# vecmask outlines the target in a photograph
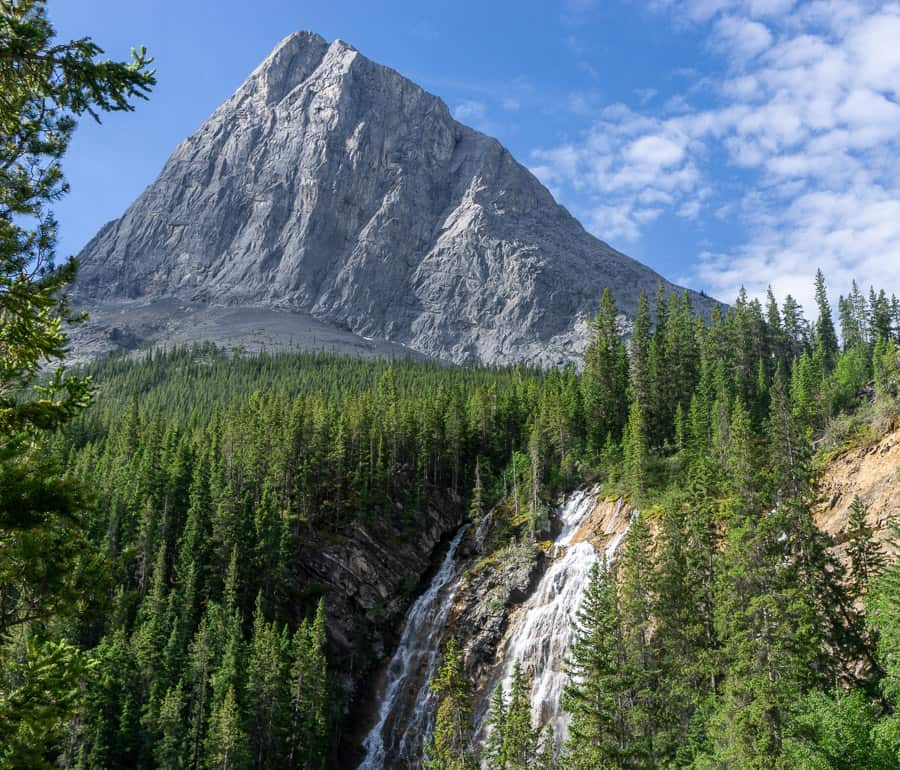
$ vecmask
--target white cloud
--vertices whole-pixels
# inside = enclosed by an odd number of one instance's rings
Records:
[[[668,138],[660,135],[647,135],[636,140],[625,147],[624,154],[625,160],[632,165],[643,166],[653,169],[661,169],[673,166],[681,161],[685,153],[684,147]]]
[[[713,35],[713,46],[720,52],[730,57],[733,61],[742,62],[756,57],[772,45],[773,38],[767,27],[760,22],[745,18],[729,15],[720,18],[715,25]]]
[[[702,109],[691,108],[690,89],[653,111],[648,102],[638,112],[621,104],[608,106],[580,141],[535,152],[535,157],[556,191],[588,200],[583,212],[587,226],[603,238],[636,241],[644,230],[666,212],[700,223],[705,215],[739,223],[750,233],[746,243],[724,253],[705,253],[691,281],[729,300],[741,284],[760,294],[770,281],[777,290],[809,300],[812,273],[820,266],[836,290],[844,290],[852,277],[900,292],[900,4],[861,0],[650,0],[654,7],[666,9],[675,24],[694,23],[707,32],[709,49],[721,55],[728,68]]]
[[[487,107],[485,103],[477,100],[468,100],[462,102],[455,107],[453,111],[454,117],[461,122],[467,123],[478,122],[482,121],[485,117],[487,112]]]

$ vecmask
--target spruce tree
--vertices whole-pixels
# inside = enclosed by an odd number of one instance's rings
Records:
[[[838,351],[838,342],[833,320],[831,306],[828,298],[824,275],[820,268],[815,275],[815,299],[819,314],[815,326],[815,346],[822,351],[824,368],[826,373],[830,373],[834,367]]]
[[[204,767],[208,770],[243,770],[250,767],[251,760],[248,744],[247,736],[242,726],[242,719],[235,692],[234,686],[229,684],[221,702],[211,715],[210,725],[206,743],[207,748]]]
[[[623,440],[625,482],[635,495],[641,495],[648,482],[648,467],[649,461],[646,419],[644,410],[639,402],[633,401],[629,410],[628,419]]]
[[[249,747],[253,767],[259,770],[284,764],[286,757],[282,751],[282,736],[287,732],[289,725],[289,690],[288,641],[286,634],[279,631],[274,622],[268,623],[264,615],[261,592],[257,598],[247,659],[245,704],[249,719],[248,723]]]
[[[866,603],[869,610],[868,622],[870,629],[877,634],[877,651],[878,661],[885,674],[880,686],[884,697],[893,712],[892,718],[887,721],[883,728],[886,738],[892,743],[900,762],[900,561],[895,560],[875,581]],[[891,527],[892,538],[896,544],[900,544],[900,525],[895,520]]]
[[[567,663],[570,680],[563,693],[562,706],[571,716],[568,736],[564,749],[564,767],[568,770],[592,770],[599,767],[621,767],[630,747],[630,735],[627,717],[628,698],[625,665],[626,646],[615,576],[607,562],[592,567],[589,583],[576,617],[575,636],[570,646]]]
[[[166,692],[163,698],[159,715],[159,739],[154,748],[154,754],[156,765],[161,768],[180,770],[186,766],[184,752],[186,733],[186,727],[184,719],[184,693],[181,681],[177,685]]]
[[[505,767],[505,756],[504,747],[507,710],[502,681],[495,688],[491,696],[486,722],[486,735],[481,756],[481,762],[490,770],[498,770]]]
[[[502,685],[497,687],[492,697],[488,724],[491,730],[482,759],[489,770],[528,770],[534,766],[540,754],[541,730],[532,726],[531,717],[530,686],[522,671],[520,661],[515,661],[509,696],[505,703]]]
[[[21,633],[18,659],[8,658],[8,644],[0,648],[0,712],[0,766],[38,767],[49,761],[47,755],[73,713],[88,660],[78,649],[53,636],[42,623],[78,609],[96,575],[83,568],[95,551],[83,536],[83,519],[90,497],[82,486],[65,477],[50,446],[55,433],[70,425],[92,400],[91,380],[68,372],[62,363],[68,352],[67,322],[77,320],[69,307],[66,290],[76,277],[77,265],[73,259],[55,264],[57,226],[51,207],[68,192],[61,165],[80,116],[132,110],[135,99],[144,98],[156,82],[143,48],[127,63],[100,60],[103,51],[88,37],[68,42],[57,42],[44,0],[19,0],[0,3],[0,283],[0,555],[0,638]],[[18,737],[32,733],[35,739],[27,760],[17,755]],[[37,700],[21,703],[22,692]],[[32,706],[37,702],[44,704],[38,714]]]
[[[443,663],[430,684],[431,691],[437,696],[438,704],[433,735],[426,751],[424,767],[428,770],[474,770],[477,766],[472,747],[472,706],[471,684],[463,673],[461,652],[455,637],[451,636],[445,646]]]
[[[292,661],[290,673],[290,715],[289,746],[287,767],[291,770],[321,770],[326,760],[329,742],[330,721],[329,717],[331,702],[326,652],[327,640],[324,600],[319,601],[314,618],[303,622],[295,634],[292,643]]]
[[[881,544],[874,538],[872,529],[867,522],[867,508],[857,493],[851,503],[846,529],[847,545],[847,552],[850,562],[850,574],[852,594],[854,598],[861,598],[867,595],[871,583],[884,570],[887,560]]]
[[[728,766],[751,768],[777,768],[791,711],[798,698],[815,679],[815,668],[821,642],[816,614],[806,590],[798,584],[789,542],[785,535],[786,518],[768,505],[761,484],[760,467],[748,413],[739,399],[732,413],[729,463],[731,479],[724,547],[721,553],[717,599],[717,630],[723,645],[724,680],[720,705],[713,725],[716,760]]]
[[[611,292],[607,288],[601,297],[600,310],[593,323],[593,338],[585,353],[584,370],[582,378],[582,387],[585,410],[590,432],[589,437],[594,451],[598,453],[608,432],[616,436],[620,434],[626,418],[626,395],[628,380],[628,367],[627,356],[618,325],[618,311]]]
[[[624,544],[620,568],[621,575],[620,606],[624,629],[625,674],[629,691],[626,718],[631,739],[627,757],[629,763],[636,766],[652,766],[656,764],[654,740],[655,726],[659,706],[657,702],[658,672],[652,637],[654,600],[653,585],[654,560],[652,535],[644,516],[637,512],[632,519]]]

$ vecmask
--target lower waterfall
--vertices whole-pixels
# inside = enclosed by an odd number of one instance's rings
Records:
[[[377,721],[363,742],[365,756],[358,770],[382,770],[386,768],[417,768],[421,766],[426,737],[430,732],[434,715],[433,700],[429,688],[429,681],[434,673],[440,656],[443,634],[458,580],[457,549],[467,527],[462,527],[455,535],[429,587],[414,603],[408,612],[400,641],[387,669],[383,690],[380,695]]]

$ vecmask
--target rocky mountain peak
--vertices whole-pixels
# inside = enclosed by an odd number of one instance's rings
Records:
[[[285,38],[198,130],[179,145],[156,180],[119,219],[106,226],[83,250],[77,295],[103,324],[103,310],[112,304],[116,323],[127,327],[125,338],[154,336],[127,326],[136,306],[146,318],[152,304],[176,301],[188,316],[211,306],[285,311],[367,338],[380,338],[444,360],[554,365],[578,358],[587,341],[586,320],[609,285],[626,315],[634,311],[640,290],[652,292],[659,276],[590,235],[498,141],[456,122],[443,102],[395,71],[371,61],[340,39],[330,43],[313,32],[298,32]],[[166,328],[166,318],[143,328]]]

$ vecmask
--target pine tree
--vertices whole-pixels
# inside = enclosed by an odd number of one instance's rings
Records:
[[[882,340],[888,340],[892,338],[893,334],[892,310],[891,303],[887,298],[885,291],[881,289],[877,295],[872,290],[870,302],[870,323],[869,337],[873,344]]]
[[[229,684],[221,703],[214,711],[211,716],[209,731],[206,742],[207,748],[205,766],[206,770],[242,770],[251,766],[247,738],[242,726],[242,720],[233,685]]]
[[[748,413],[738,399],[733,410],[729,462],[732,480],[724,548],[721,554],[717,606],[717,630],[723,645],[724,678],[721,703],[713,725],[717,761],[731,767],[776,768],[792,708],[803,691],[812,683],[821,642],[816,614],[805,589],[798,586],[783,514],[768,512],[760,482],[759,462],[753,447],[753,435]]]
[[[790,344],[783,326],[781,314],[771,284],[767,290],[766,313],[766,325],[765,330],[768,337],[767,346],[771,352],[769,359],[769,374],[773,374],[775,365],[787,366],[790,349]]]
[[[424,766],[429,770],[475,770],[477,765],[472,749],[472,723],[471,684],[463,673],[461,652],[455,637],[451,636],[445,646],[443,663],[429,686],[438,699],[438,704],[433,735],[427,749]]]
[[[163,698],[159,715],[159,727],[160,739],[154,747],[155,760],[158,767],[174,770],[180,770],[185,767],[184,758],[184,750],[186,734],[184,715],[184,695],[181,681],[175,687],[168,690]]]
[[[631,392],[629,397],[649,406],[652,402],[650,360],[651,321],[648,298],[642,291],[639,295],[636,314],[632,330],[630,345],[630,376],[629,381]]]
[[[287,766],[291,769],[310,770],[321,770],[325,763],[329,742],[330,691],[328,677],[326,621],[324,601],[320,599],[312,622],[304,621],[295,633],[292,643],[292,652],[290,706],[290,743]]]
[[[567,664],[570,681],[563,693],[562,706],[571,716],[564,756],[564,767],[568,770],[589,770],[606,767],[621,767],[631,743],[626,712],[628,706],[625,671],[625,640],[614,573],[605,562],[592,568],[590,580],[577,615],[575,636],[570,646]]]
[[[785,298],[782,305],[782,324],[788,347],[789,358],[793,358],[798,356],[809,347],[809,324],[803,315],[802,307],[789,293]]]
[[[504,750],[506,719],[507,715],[503,684],[502,682],[497,685],[492,693],[485,725],[486,735],[481,757],[482,764],[486,766],[487,770],[502,770],[505,766],[505,754]]]
[[[289,709],[287,636],[278,631],[275,623],[268,623],[264,615],[261,591],[257,598],[253,622],[253,628],[247,659],[246,709],[250,717],[248,725],[250,755],[253,767],[260,770],[283,763],[281,739],[289,726]]]
[[[631,740],[627,756],[630,763],[637,766],[655,766],[654,743],[655,724],[658,708],[656,693],[658,685],[658,673],[652,641],[653,611],[654,606],[653,579],[654,564],[652,535],[645,519],[639,512],[633,516],[625,541],[620,568],[621,574],[620,606],[624,630],[625,673],[629,687],[629,701],[626,717]]]
[[[815,299],[819,313],[815,328],[815,344],[822,352],[825,373],[830,373],[834,367],[838,352],[838,343],[833,321],[831,306],[828,298],[824,275],[820,269],[816,272],[815,285]]]
[[[642,405],[635,400],[630,407],[623,443],[625,479],[626,483],[634,493],[641,494],[648,483],[648,445],[645,415]]]
[[[893,716],[883,727],[886,736],[890,740],[900,760],[900,561],[895,561],[876,580],[867,599],[867,606],[869,610],[868,623],[871,630],[877,634],[877,657],[884,674],[881,687],[885,699],[893,710]],[[900,543],[900,525],[895,521],[892,526],[892,537],[895,543]]]
[[[481,475],[481,465],[480,458],[476,459],[475,475],[475,479],[472,491],[469,509],[469,513],[471,520],[477,522],[481,520],[485,513],[484,506],[484,490]]]
[[[533,767],[540,754],[541,729],[532,727],[531,716],[530,691],[529,685],[522,671],[520,662],[516,661],[510,686],[509,697],[505,703],[502,685],[497,687],[492,697],[488,724],[491,730],[482,758],[489,770],[528,770]]]
[[[594,451],[598,452],[608,432],[619,435],[625,422],[626,396],[628,381],[628,365],[627,356],[618,326],[618,311],[611,292],[607,288],[601,297],[600,310],[593,323],[593,338],[585,354],[584,369],[582,380],[586,417],[589,422],[589,438]]]
[[[673,506],[664,512],[657,541],[658,554],[653,582],[655,595],[654,616],[656,627],[652,637],[653,651],[658,660],[659,679],[656,688],[654,727],[657,761],[664,766],[673,763],[677,766],[688,766],[692,759],[692,748],[687,733],[706,705],[714,699],[718,691],[719,670],[718,665],[719,641],[715,626],[715,566],[719,545],[714,506],[709,497],[710,488],[698,479],[694,488],[700,493],[689,503]]]
[[[67,371],[62,361],[68,354],[67,322],[77,319],[68,305],[67,288],[75,279],[78,264],[71,258],[55,264],[57,226],[51,207],[69,191],[60,165],[81,116],[133,109],[134,100],[145,97],[156,82],[145,51],[135,52],[130,63],[99,60],[103,51],[89,37],[67,42],[57,40],[43,0],[20,0],[0,5],[0,261],[0,496],[0,640],[17,637],[18,657],[8,657],[9,645],[0,646],[0,767],[49,767],[47,754],[75,711],[80,681],[86,676],[87,657],[47,628],[52,619],[79,612],[98,573],[86,567],[98,550],[84,536],[80,518],[88,507],[87,489],[62,473],[51,446],[55,434],[73,423],[92,401],[90,379]]]
[[[873,536],[873,531],[867,521],[867,509],[859,495],[855,495],[849,509],[849,515],[846,528],[847,544],[847,551],[850,561],[850,573],[852,596],[857,599],[866,596],[872,581],[885,569],[886,557],[881,545]]]

